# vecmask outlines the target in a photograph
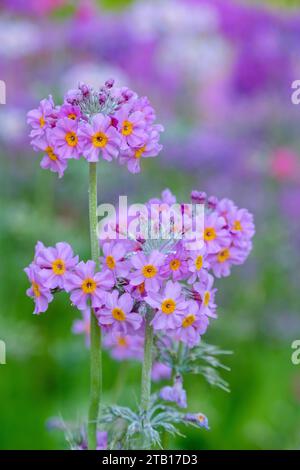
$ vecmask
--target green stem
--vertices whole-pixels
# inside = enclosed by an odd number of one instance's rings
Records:
[[[144,423],[147,424],[148,418],[148,413],[150,404],[151,392],[151,383],[152,361],[153,339],[153,329],[150,323],[151,318],[148,312],[146,318],[145,333],[144,354],[144,358],[142,368],[141,396],[141,408],[143,412],[144,418]],[[143,446],[145,448],[147,448],[148,443],[144,439]]]
[[[96,446],[97,424],[101,397],[102,375],[101,341],[101,331],[93,310],[91,308],[90,358],[90,400],[88,418],[88,448],[91,450],[95,450]],[[90,232],[91,254],[93,260],[98,264],[99,250],[99,245],[97,235],[97,168],[96,163],[89,163],[89,216]]]

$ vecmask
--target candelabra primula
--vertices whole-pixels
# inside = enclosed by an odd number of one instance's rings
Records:
[[[90,164],[89,203],[92,260],[80,261],[68,243],[60,242],[54,247],[45,247],[42,242],[37,243],[33,261],[26,270],[31,286],[27,293],[35,302],[35,314],[44,313],[58,290],[64,290],[69,294],[72,305],[82,312],[82,320],[77,320],[73,328],[74,333],[84,332],[91,352],[91,396],[87,427],[83,433],[82,448],[98,449],[99,432],[106,428],[109,448],[150,448],[161,443],[160,432],[178,433],[176,424],[188,424],[208,428],[208,419],[201,413],[186,413],[178,409],[187,407],[187,396],[182,384],[185,373],[200,373],[212,384],[227,389],[227,384],[220,377],[216,369],[224,367],[217,356],[226,352],[204,344],[201,340],[211,322],[217,318],[215,296],[214,277],[228,276],[232,266],[242,264],[250,253],[254,228],[252,215],[245,209],[238,209],[233,202],[226,199],[218,200],[196,190],[191,193],[191,208],[197,203],[205,205],[203,243],[195,249],[191,249],[190,240],[184,237],[187,227],[192,225],[193,211],[185,204],[179,204],[179,212],[185,215],[183,227],[178,229],[173,222],[168,239],[164,236],[152,238],[147,237],[151,217],[157,209],[162,213],[169,211],[177,199],[169,190],[163,191],[161,198],[149,200],[145,206],[149,218],[144,219],[144,229],[135,236],[131,233],[125,238],[118,223],[112,224],[111,236],[103,239],[97,230],[97,193],[96,164],[100,156],[109,161],[119,156],[120,162],[127,161],[129,171],[138,172],[140,156],[154,156],[160,151],[159,134],[163,127],[154,124],[155,114],[147,98],[140,98],[127,88],[115,89],[112,80],[108,80],[103,88],[96,91],[84,84],[67,93],[63,106],[55,106],[51,98],[42,101],[38,109],[28,113],[28,120],[32,127],[32,144],[35,149],[44,148],[46,152],[42,165],[62,175],[69,159],[83,156]],[[117,360],[134,358],[142,361],[141,402],[137,410],[111,405],[104,408],[101,400],[101,332],[104,336],[104,345]],[[157,379],[173,376],[173,385],[163,387],[159,393],[151,394],[151,377]]]

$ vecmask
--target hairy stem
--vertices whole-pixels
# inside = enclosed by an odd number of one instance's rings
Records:
[[[151,390],[151,377],[152,367],[153,333],[153,329],[150,323],[151,321],[151,317],[148,312],[146,316],[145,335],[144,352],[144,356],[142,368],[141,396],[141,408],[143,412],[144,416],[144,422],[147,426],[148,417],[148,413],[150,404]],[[143,446],[145,448],[147,448],[148,444],[147,440],[144,439]]]
[[[91,308],[90,354],[90,400],[88,418],[88,447],[91,451],[96,449],[97,433],[97,424],[101,397],[102,375],[101,342],[101,331],[93,310]],[[97,163],[89,163],[89,218],[90,232],[91,254],[93,260],[98,264],[99,251],[99,247],[97,235]]]

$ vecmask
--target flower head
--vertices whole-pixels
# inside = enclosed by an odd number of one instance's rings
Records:
[[[165,256],[157,250],[153,250],[151,254],[147,256],[142,252],[132,256],[130,259],[131,264],[134,270],[130,275],[130,284],[134,286],[142,285],[143,284],[147,292],[151,290],[154,291],[159,291],[160,285],[162,278],[161,271],[161,267],[165,259]]]
[[[178,327],[181,323],[184,310],[186,307],[186,302],[184,297],[182,294],[182,286],[178,283],[173,283],[172,281],[168,281],[164,290],[161,294],[153,291],[149,291],[147,296],[145,299],[146,303],[157,311],[152,321],[152,324],[155,330],[173,330]]]
[[[137,330],[140,328],[142,321],[142,317],[140,314],[133,312],[133,298],[127,293],[120,295],[117,290],[106,294],[104,306],[96,312],[100,326],[110,326],[113,333],[127,333],[127,331]]]
[[[180,408],[186,408],[187,406],[187,401],[186,392],[183,388],[183,385],[181,376],[177,376],[174,381],[174,385],[172,386],[167,386],[162,388],[160,392],[160,396],[163,400],[173,402],[177,404]]]
[[[42,313],[46,311],[49,303],[53,300],[53,296],[51,293],[50,289],[46,288],[43,283],[39,276],[38,272],[38,268],[33,264],[24,269],[24,270],[32,286],[25,292],[28,296],[34,299],[35,305],[34,314]]]
[[[98,162],[100,153],[104,160],[110,161],[118,156],[120,146],[121,138],[118,132],[111,123],[111,118],[102,114],[96,114],[92,119],[91,123],[84,123],[80,128],[79,134],[80,138],[80,146],[81,152],[88,162]]]

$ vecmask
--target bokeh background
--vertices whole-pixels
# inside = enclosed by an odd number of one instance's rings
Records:
[[[29,146],[26,112],[50,92],[59,100],[66,89],[86,80],[97,86],[110,76],[150,97],[166,130],[163,137],[164,149],[158,158],[145,161],[141,175],[132,175],[123,167],[101,162],[99,194],[102,201],[115,202],[118,194],[128,194],[132,201],[144,201],[168,186],[181,200],[186,201],[192,188],[220,197],[229,197],[254,212],[257,230],[253,252],[245,265],[235,268],[231,277],[218,282],[219,319],[212,324],[205,341],[235,352],[225,360],[232,370],[222,375],[230,384],[231,394],[209,387],[200,376],[186,379],[190,411],[204,411],[209,418],[211,431],[185,429],[186,438],[170,439],[169,449],[295,449],[300,447],[300,368],[291,363],[291,342],[300,337],[299,295],[300,139],[300,107],[291,104],[291,82],[300,78],[300,1],[176,0],[143,0],[132,2],[121,0],[0,0],[0,78],[7,84],[7,105],[0,105],[1,206],[0,235],[0,337],[7,344],[7,365],[0,365],[0,449],[57,449],[65,446],[62,435],[47,430],[47,419],[60,414],[66,419],[80,422],[86,414],[89,381],[88,354],[83,338],[71,334],[72,322],[80,316],[61,293],[44,316],[32,317],[32,302],[25,295],[27,281],[23,269],[31,260],[36,239],[51,245],[60,240],[68,240],[83,259],[89,256],[87,200],[87,166],[81,161],[72,163],[62,180],[39,168],[39,157]],[[139,394],[140,364],[115,362],[105,353],[105,401],[134,405]]]

